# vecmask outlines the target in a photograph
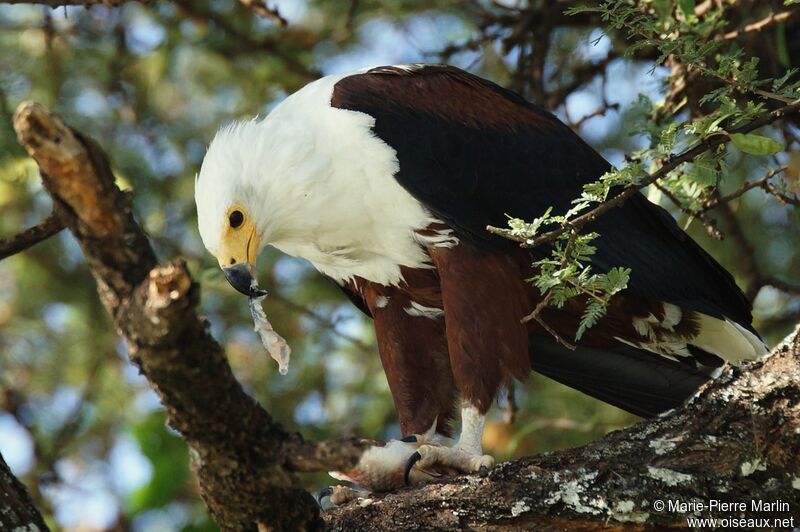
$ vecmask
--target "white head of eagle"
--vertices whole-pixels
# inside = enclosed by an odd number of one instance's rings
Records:
[[[223,127],[211,142],[196,181],[195,193],[201,239],[227,274],[234,273],[240,284],[246,280],[241,272],[253,268],[259,251],[269,243],[288,254],[305,258],[323,273],[340,282],[360,277],[384,284],[397,284],[401,278],[400,266],[422,267],[428,259],[415,239],[414,230],[426,227],[433,219],[426,209],[397,183],[394,177],[398,169],[397,152],[371,131],[375,121],[369,114],[333,107],[331,101],[335,84],[346,75],[324,77],[283,100],[265,119],[239,122]]]
[[[380,67],[316,80],[283,101],[264,120],[241,122],[223,128],[212,141],[195,184],[200,235],[234,287],[252,296],[256,256],[266,243],[310,261],[319,271],[336,281],[349,298],[374,320],[378,347],[404,434],[448,433],[457,400],[462,400],[462,431],[456,454],[446,461],[461,470],[472,470],[491,462],[481,455],[480,439],[484,417],[500,389],[512,379],[524,379],[532,369],[638,415],[651,416],[678,405],[725,364],[761,357],[767,351],[751,324],[751,307],[729,273],[678,227],[671,215],[638,193],[594,221],[588,229],[600,234],[590,266],[600,274],[622,265],[632,269],[627,289],[615,295],[605,316],[583,336],[575,351],[562,347],[536,320],[520,321],[542,301],[542,293],[527,280],[535,275],[533,264],[548,250],[529,250],[487,232],[486,225],[505,226],[508,216],[532,221],[550,207],[564,213],[584,187],[612,169],[606,160],[553,115],[500,86],[451,66]],[[561,337],[573,337],[584,308],[578,299],[558,309],[545,308],[539,316]]]

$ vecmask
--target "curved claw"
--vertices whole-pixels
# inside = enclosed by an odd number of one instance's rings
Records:
[[[418,438],[417,436],[412,434],[404,437],[399,440],[406,443],[414,443],[418,442]]]
[[[322,506],[322,501],[325,497],[329,497],[333,492],[333,488],[329,486],[323,489],[317,494],[316,499],[319,505]]]
[[[404,482],[406,486],[410,485],[409,479],[410,473],[415,464],[422,458],[421,454],[416,450],[409,458],[405,465],[404,472]]]

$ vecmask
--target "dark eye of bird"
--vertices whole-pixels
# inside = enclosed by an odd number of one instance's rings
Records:
[[[237,228],[242,224],[244,220],[244,214],[240,211],[236,210],[231,213],[229,217],[230,226],[233,228]]]

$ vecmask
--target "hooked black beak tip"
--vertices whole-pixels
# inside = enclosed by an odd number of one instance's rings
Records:
[[[268,295],[266,291],[258,288],[250,268],[247,264],[236,264],[236,265],[222,268],[224,274],[227,280],[237,291],[250,297],[260,297]]]

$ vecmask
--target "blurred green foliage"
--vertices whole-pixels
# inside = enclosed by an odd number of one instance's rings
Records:
[[[51,209],[33,164],[18,145],[10,123],[14,108],[22,99],[36,99],[60,113],[71,125],[97,139],[110,156],[121,187],[133,189],[135,210],[162,258],[184,257],[203,288],[201,305],[239,380],[282,424],[313,439],[352,435],[389,438],[400,434],[369,322],[307,263],[268,250],[261,258],[260,284],[271,289],[264,308],[277,331],[287,338],[294,352],[288,376],[280,376],[253,332],[246,301],[229,287],[198,238],[193,197],[193,178],[216,128],[231,120],[266,113],[277,101],[319,75],[384,63],[440,60],[443,55],[450,62],[529,93],[516,76],[520,51],[501,42],[512,30],[483,22],[482,9],[506,10],[489,2],[378,0],[330,2],[319,0],[276,2],[290,24],[284,29],[257,17],[234,0],[185,0],[110,8],[0,6],[0,235],[10,235],[43,219]],[[182,440],[167,427],[156,397],[132,365],[100,305],[93,282],[75,240],[66,232],[0,263],[0,452],[26,483],[50,522],[67,529],[214,530],[206,517]],[[503,397],[486,430],[486,448],[500,459],[583,444],[636,418],[536,375],[515,391],[519,410],[514,425],[503,422]],[[617,165],[624,154],[642,146],[642,139],[627,133],[638,93],[662,99],[666,89],[664,71],[639,58],[617,58],[608,62],[609,80],[577,84],[562,99],[547,99],[563,117],[589,115],[609,93],[621,108],[581,122],[580,132]],[[764,271],[789,277],[799,269],[797,219],[792,211],[755,190],[737,204],[738,215]],[[573,86],[576,66],[599,63],[612,45],[590,24],[556,30],[547,54],[548,95]],[[798,301],[766,287],[756,302],[756,319],[773,343],[786,333],[798,314]],[[735,274],[742,268],[731,243],[709,240],[694,224],[691,231]],[[732,155],[728,163],[731,189],[763,171],[761,164]],[[332,479],[323,474],[304,476],[310,489],[325,487]]]

